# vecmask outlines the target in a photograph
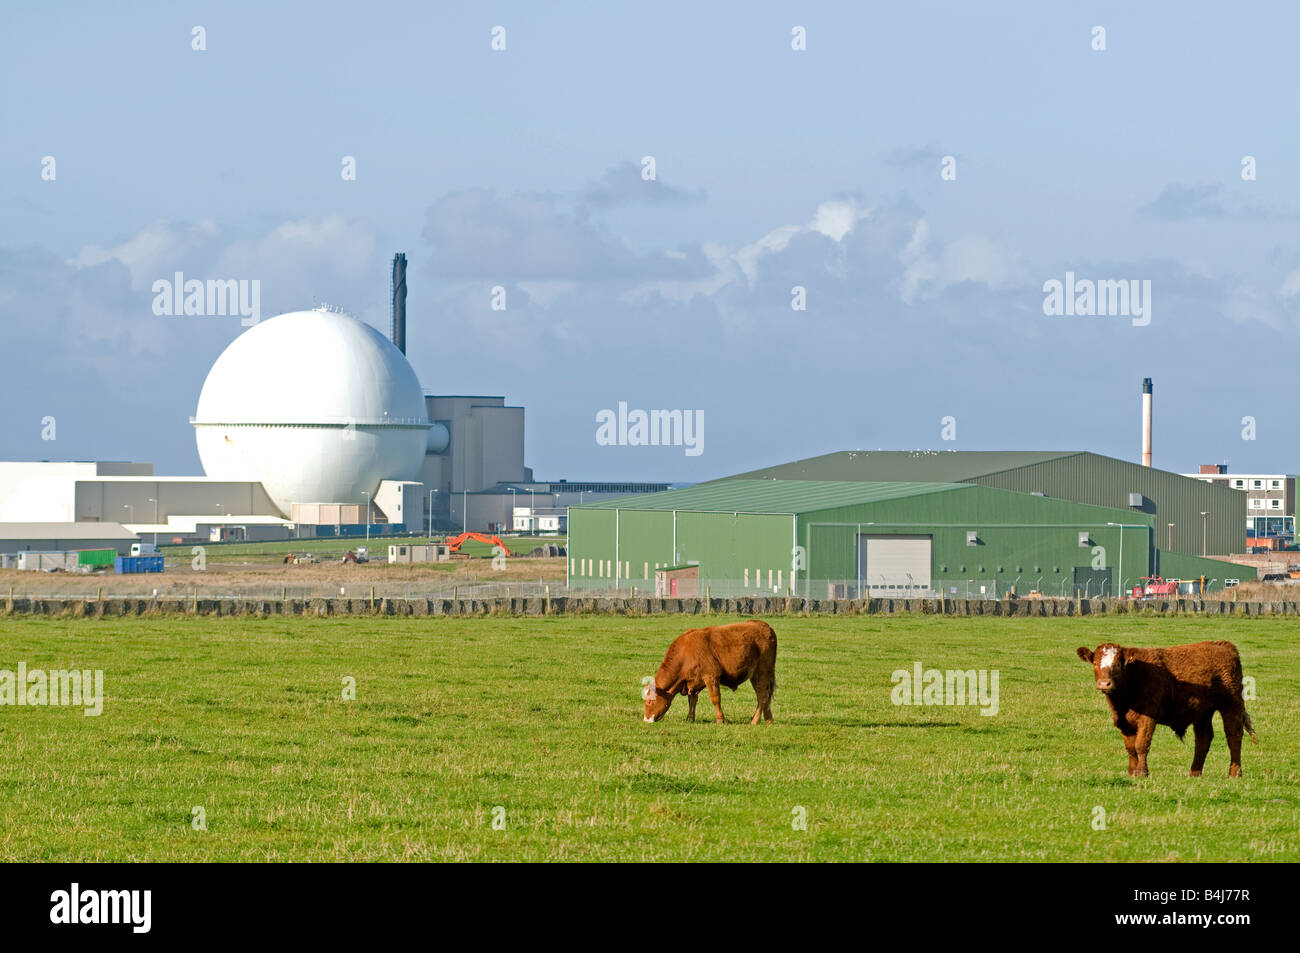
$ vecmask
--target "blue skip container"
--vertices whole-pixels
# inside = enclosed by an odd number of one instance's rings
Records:
[[[115,571],[120,574],[162,572],[164,567],[164,557],[160,554],[154,555],[128,556],[117,556],[114,563]]]

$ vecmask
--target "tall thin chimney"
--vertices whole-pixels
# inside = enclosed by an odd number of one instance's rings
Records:
[[[391,341],[404,355],[406,351],[406,298],[407,294],[406,277],[407,259],[405,253],[396,253],[393,262],[392,287],[392,316]]]
[[[1142,392],[1142,466],[1150,467],[1152,463],[1152,378],[1144,378]]]

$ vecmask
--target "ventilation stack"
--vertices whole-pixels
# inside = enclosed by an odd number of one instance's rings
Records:
[[[1142,392],[1142,466],[1152,467],[1152,378],[1144,378]]]
[[[404,355],[406,352],[406,302],[407,292],[406,277],[407,259],[405,253],[396,253],[393,262],[392,289],[392,314],[391,337],[392,342]]]

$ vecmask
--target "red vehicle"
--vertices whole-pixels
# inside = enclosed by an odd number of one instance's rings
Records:
[[[1149,577],[1141,577],[1138,585],[1134,586],[1131,594],[1133,599],[1155,598],[1175,596],[1178,594],[1178,584],[1176,580],[1166,580],[1158,575]]]

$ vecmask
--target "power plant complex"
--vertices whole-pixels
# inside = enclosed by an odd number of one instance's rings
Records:
[[[569,504],[586,499],[665,490],[667,483],[536,482],[524,461],[525,408],[509,406],[503,397],[426,394],[406,357],[406,256],[398,254],[393,263],[391,340],[363,321],[326,306],[282,314],[255,324],[232,342],[214,362],[204,382],[191,420],[204,476],[160,476],[148,462],[0,462],[0,553],[97,546],[128,552],[131,542],[145,537],[165,543],[418,533],[442,529],[563,531]]]
[[[279,315],[248,328],[221,353],[206,376],[191,419],[204,476],[160,476],[148,462],[0,462],[0,553],[102,547],[125,555],[145,537],[164,543],[431,533],[437,530],[568,534],[567,575],[571,589],[638,589],[663,595],[789,594],[817,598],[884,596],[1117,595],[1153,578],[1173,579],[1202,592],[1256,577],[1253,566],[1212,558],[1289,546],[1294,538],[1294,479],[1267,476],[1268,490],[1231,483],[1224,465],[1184,476],[1152,468],[1153,387],[1143,380],[1141,465],[1088,452],[848,451],[773,466],[676,490],[666,483],[536,482],[524,458],[525,411],[500,397],[426,394],[406,357],[407,258],[393,258],[391,335],[326,305]]]

